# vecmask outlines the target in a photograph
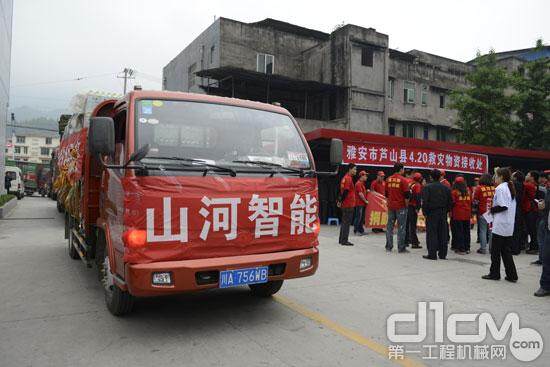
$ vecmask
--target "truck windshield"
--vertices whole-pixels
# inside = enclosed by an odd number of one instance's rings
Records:
[[[150,144],[151,150],[145,159],[159,159],[172,157],[199,159],[211,164],[230,166],[244,166],[243,161],[261,161],[298,169],[310,169],[311,165],[305,146],[292,120],[287,115],[247,108],[216,104],[184,101],[162,100],[138,100],[136,104],[136,149],[146,144]]]

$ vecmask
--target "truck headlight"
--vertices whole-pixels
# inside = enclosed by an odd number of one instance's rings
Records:
[[[311,267],[312,265],[312,259],[311,257],[307,257],[300,260],[300,270],[303,270]]]

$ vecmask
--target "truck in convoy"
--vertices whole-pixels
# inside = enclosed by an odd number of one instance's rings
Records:
[[[70,120],[57,157],[60,172],[57,185],[69,185],[68,192],[65,196],[66,232],[69,256],[97,269],[104,291],[107,308],[113,315],[122,315],[131,311],[135,298],[165,295],[209,289],[247,285],[256,296],[270,296],[280,289],[284,280],[314,275],[318,266],[318,236],[319,232],[317,174],[309,147],[295,120],[286,109],[273,105],[230,98],[166,91],[132,91],[119,100],[101,101],[77,128]],[[342,162],[342,142],[336,139],[331,142],[331,161],[335,164]]]

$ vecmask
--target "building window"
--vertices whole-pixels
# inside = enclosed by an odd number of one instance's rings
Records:
[[[25,136],[16,136],[16,143],[25,143]]]
[[[188,90],[195,85],[195,81],[196,77],[195,75],[196,67],[196,63],[194,63],[188,67]]]
[[[414,104],[415,102],[415,87],[414,83],[408,82],[404,82],[404,103],[409,103]]]
[[[257,54],[257,71],[263,73],[269,74],[273,74],[274,70],[274,57],[273,55],[265,54]]]
[[[443,94],[442,93],[439,97],[439,106],[440,108],[444,108],[445,106],[445,95]]]
[[[46,145],[51,145],[52,143],[52,138],[50,137],[46,137]]]
[[[40,154],[43,155],[49,155],[49,148],[45,147],[41,147],[40,150]]]
[[[423,137],[425,140],[429,140],[429,127],[424,127],[423,132]]]
[[[26,147],[22,147],[23,149],[23,154],[28,154],[28,147],[24,146]]]
[[[415,138],[415,125],[413,124],[406,123],[404,124],[403,125],[403,135],[404,137]]]
[[[210,49],[210,63],[211,65],[214,61],[214,57],[215,45],[212,45]]]
[[[442,127],[438,127],[437,130],[437,140],[440,141],[446,141],[447,139],[447,133],[446,128]]]
[[[20,154],[21,152],[21,147],[17,146],[14,148],[14,153],[16,154]]]
[[[422,85],[421,96],[421,102],[422,106],[427,106],[428,94],[428,86],[426,85]]]
[[[395,132],[396,128],[395,123],[391,122],[389,124],[389,135],[394,136],[395,136]]]
[[[389,99],[393,99],[394,96],[395,80],[391,78],[388,81],[388,97]]]
[[[361,50],[362,50],[361,55],[361,63],[363,66],[372,67],[373,65],[373,49],[369,47],[362,47]]]

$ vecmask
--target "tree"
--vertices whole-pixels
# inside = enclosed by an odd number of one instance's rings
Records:
[[[550,150],[550,58],[543,57],[526,63],[513,75],[513,82],[514,88],[517,92],[516,97],[518,101],[517,115],[518,121],[515,132],[516,138],[516,147],[521,148],[535,150],[539,149]],[[542,40],[538,39],[535,50],[540,50],[543,46]]]
[[[483,56],[478,52],[475,62],[475,69],[466,76],[466,80],[469,85],[466,89],[458,90],[451,93],[451,107],[458,111],[458,117],[457,126],[462,129],[459,135],[459,140],[465,143],[496,146],[511,146],[515,130],[515,122],[511,117],[517,100],[510,92],[511,78],[504,68],[498,66],[495,53],[492,49],[489,54]]]

